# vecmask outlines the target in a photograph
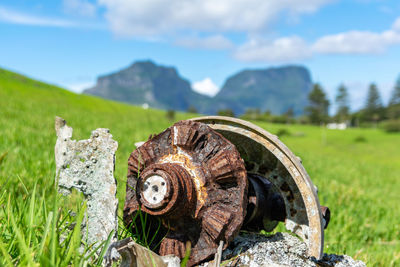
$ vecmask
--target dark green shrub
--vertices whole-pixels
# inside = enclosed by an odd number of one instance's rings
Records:
[[[175,111],[173,110],[168,110],[166,113],[166,118],[171,121],[173,121],[175,118]]]
[[[393,133],[394,132],[400,132],[400,120],[389,120],[382,123],[382,128],[387,132]]]
[[[190,105],[187,110],[188,113],[198,113],[198,110],[196,109],[197,108],[192,105]]]
[[[284,128],[280,129],[279,129],[276,134],[278,137],[286,136],[290,136],[291,135],[289,131],[290,130],[288,130]]]
[[[367,140],[364,136],[360,135],[361,136],[357,136],[354,140],[354,142],[359,143],[363,143],[367,142]]]
[[[217,111],[217,115],[220,116],[236,117],[235,116],[233,110],[229,109],[221,109]]]

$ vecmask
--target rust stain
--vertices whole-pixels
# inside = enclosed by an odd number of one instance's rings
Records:
[[[191,244],[191,255],[187,266],[195,265],[213,257],[221,241],[226,247],[240,229],[257,230],[266,229],[271,232],[280,220],[284,222],[287,229],[300,236],[307,244],[310,256],[320,258],[323,251],[324,228],[329,224],[330,210],[320,206],[316,190],[298,158],[275,136],[252,124],[241,120],[223,117],[204,117],[193,120],[179,122],[157,135],[152,135],[149,140],[132,152],[128,162],[127,192],[124,210],[124,223],[134,231],[141,231],[143,227],[159,232],[154,242],[161,245],[150,247],[161,255],[174,254],[181,258],[186,254],[186,244]],[[148,218],[144,226],[138,225],[138,211],[148,213]],[[157,228],[157,220],[161,222],[161,227]]]
[[[166,155],[159,160],[160,163],[173,163],[178,164],[184,168],[190,174],[196,188],[197,199],[200,205],[199,204],[196,210],[195,215],[196,217],[199,211],[206,201],[207,195],[207,191],[204,187],[205,183],[204,179],[202,177],[201,169],[197,166],[194,165],[192,160],[190,156],[178,148],[174,152],[176,153]]]
[[[235,147],[224,137],[203,123],[188,121],[181,121],[157,135],[152,136],[149,140],[133,151],[128,161],[128,170],[127,191],[124,212],[124,223],[134,231],[141,227],[153,227],[150,225],[140,226],[137,215],[139,211],[147,213],[149,223],[154,223],[159,218],[163,224],[160,230],[165,235],[156,237],[161,246],[152,248],[161,255],[174,254],[181,258],[185,257],[186,243],[192,244],[188,265],[192,266],[210,258],[215,254],[221,241],[227,246],[241,228],[246,213],[247,199],[247,175],[243,161]]]
[[[251,123],[239,119],[219,116],[210,116],[192,119],[197,121],[205,123],[222,134],[232,142],[245,157],[246,166],[251,166],[251,170],[255,173],[264,177],[273,184],[273,191],[278,192],[283,198],[286,211],[285,225],[287,229],[299,235],[307,244],[309,255],[317,258],[321,258],[323,254],[324,234],[324,219],[321,210],[316,190],[307,173],[298,158],[275,136],[261,128]],[[266,171],[262,168],[265,164],[274,166]]]

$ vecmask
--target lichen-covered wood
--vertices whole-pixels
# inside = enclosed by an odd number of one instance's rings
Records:
[[[96,243],[98,244],[107,239],[112,231],[113,235],[112,241],[116,241],[118,221],[117,220],[117,213],[118,201],[116,197],[116,182],[114,175],[115,153],[119,144],[112,137],[108,129],[99,128],[92,132],[90,139],[77,141],[71,139],[73,130],[62,118],[56,116],[55,127],[57,135],[57,140],[55,148],[56,174],[56,181],[60,193],[64,195],[70,194],[71,190],[74,188],[83,193],[87,201],[86,220],[82,226],[82,236],[86,238],[85,242],[90,245]]]

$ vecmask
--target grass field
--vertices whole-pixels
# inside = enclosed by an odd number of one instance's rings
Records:
[[[128,156],[133,149],[135,142],[145,140],[151,133],[158,133],[172,124],[165,116],[165,111],[149,110],[87,96],[74,94],[65,90],[29,79],[0,69],[0,256],[0,265],[81,265],[85,259],[78,251],[80,238],[78,230],[69,232],[62,244],[58,243],[72,220],[79,222],[83,210],[78,202],[68,204],[56,194],[54,187],[55,164],[53,151],[55,142],[54,119],[56,115],[63,117],[74,129],[74,139],[89,138],[91,130],[101,127],[108,128],[119,143],[117,154],[116,177],[118,181],[118,195],[121,211],[124,199]],[[339,131],[310,126],[256,123],[274,134],[284,128],[291,134],[282,136],[281,140],[297,155],[301,157],[304,165],[314,183],[319,187],[320,203],[330,207],[332,214],[331,222],[326,232],[325,252],[329,253],[346,254],[366,262],[368,266],[400,266],[400,134],[386,134],[378,129],[354,129]],[[177,113],[175,120],[190,118],[196,115]],[[69,210],[74,210],[79,214],[72,219]]]

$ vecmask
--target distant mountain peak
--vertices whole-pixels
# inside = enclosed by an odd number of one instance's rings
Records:
[[[227,79],[224,85],[216,96],[214,100],[216,104],[211,112],[221,109],[230,108],[234,110],[235,114],[242,114],[248,109],[258,108],[262,111],[268,110],[276,114],[282,114],[290,108],[294,109],[295,114],[301,114],[304,108],[307,104],[307,96],[312,86],[311,76],[307,68],[300,66],[291,65],[262,69],[246,69],[231,76]]]
[[[151,107],[185,111],[190,107],[195,107],[200,113],[209,114],[214,114],[220,109],[232,109],[237,116],[252,108],[257,108],[263,111],[269,110],[276,114],[281,114],[290,108],[294,109],[295,114],[301,114],[307,103],[307,96],[312,86],[311,76],[308,70],[303,66],[292,65],[262,69],[246,69],[228,78],[223,86],[216,96],[212,98],[193,91],[189,82],[180,76],[175,67],[158,65],[150,60],[141,60],[133,63],[128,67],[113,73],[99,77],[95,86],[84,91],[84,93],[138,105],[146,103]]]
[[[107,75],[103,75],[98,78],[95,86],[84,91],[84,93],[99,96],[105,98],[129,103],[139,105],[148,104],[150,107],[185,111],[191,106],[206,100],[208,98],[193,91],[188,81],[179,76],[176,68],[158,65],[149,60],[135,62],[126,68]]]

